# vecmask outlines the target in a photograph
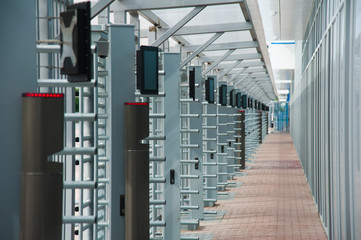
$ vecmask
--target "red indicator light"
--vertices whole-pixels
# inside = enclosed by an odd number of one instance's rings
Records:
[[[60,94],[56,93],[55,94],[51,93],[23,93],[23,97],[30,97],[47,98],[63,98],[64,96],[64,94]]]
[[[241,113],[245,112],[245,110],[241,110],[238,112],[242,112]]]
[[[146,102],[126,102],[125,105],[140,106],[147,106],[150,104]]]

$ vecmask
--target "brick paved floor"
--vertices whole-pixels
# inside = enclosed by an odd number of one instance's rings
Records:
[[[265,138],[264,142],[259,148],[253,158],[253,163],[249,163],[250,169],[245,170],[246,176],[235,177],[235,181],[242,181],[242,186],[235,188],[226,188],[230,192],[235,192],[235,196],[233,200],[218,201],[215,207],[206,208],[206,210],[226,210],[226,213],[221,221],[202,221],[199,230],[192,232],[181,232],[184,233],[202,234],[197,236],[203,236],[212,234],[213,238],[202,238],[205,239],[243,239],[247,240],[252,239],[260,239],[264,240],[273,239],[277,240],[286,239],[308,239],[312,240],[319,239],[327,239],[310,192],[297,155],[289,134],[281,133],[274,133],[269,135]]]

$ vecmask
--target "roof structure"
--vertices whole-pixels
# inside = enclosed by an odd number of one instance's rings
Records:
[[[132,14],[136,13],[140,16],[158,29],[156,39],[148,44],[154,46],[160,46],[169,39],[173,39],[173,43],[178,46],[182,54],[181,68],[191,64],[197,59],[197,63],[203,66],[203,77],[208,74],[217,75],[221,81],[226,81],[238,89],[265,103],[277,98],[276,88],[264,33],[262,21],[257,0],[181,0],[120,0],[116,3],[121,10]],[[140,38],[148,37],[149,27],[140,29],[139,34]],[[106,0],[97,1],[97,6],[107,6],[114,1]]]

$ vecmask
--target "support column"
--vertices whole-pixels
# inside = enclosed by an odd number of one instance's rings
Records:
[[[109,25],[109,55],[107,59],[109,68],[109,103],[110,109],[109,114],[110,126],[107,133],[110,137],[111,178],[111,200],[110,207],[111,211],[110,216],[110,239],[115,240],[124,240],[125,236],[125,221],[124,216],[121,216],[120,201],[120,196],[125,194],[125,175],[124,171],[125,167],[124,162],[125,157],[124,140],[124,103],[134,101],[135,83],[135,73],[134,64],[135,54],[134,31],[134,27],[129,25]]]
[[[180,75],[179,65],[180,59],[180,53],[164,53],[164,69],[166,73],[164,80],[164,90],[166,94],[164,101],[164,112],[166,116],[164,123],[164,133],[166,137],[164,144],[164,155],[166,159],[164,167],[164,175],[166,180],[164,188],[164,196],[166,203],[164,213],[164,220],[166,224],[164,231],[164,239],[180,239],[180,114],[179,95]]]

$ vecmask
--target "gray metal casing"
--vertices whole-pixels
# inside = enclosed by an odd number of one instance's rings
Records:
[[[108,57],[106,58],[109,69],[109,98],[110,114],[109,119],[111,128],[109,128],[107,133],[111,138],[110,154],[111,162],[111,196],[110,207],[111,211],[110,216],[110,239],[115,240],[124,240],[125,236],[125,218],[120,215],[120,195],[125,193],[125,159],[124,119],[124,103],[134,101],[135,97],[135,61],[135,55],[134,26],[118,24],[111,24],[109,27],[109,50]]]
[[[125,135],[124,133],[125,140],[124,145],[125,143],[125,240],[149,239],[149,144],[142,144],[141,141],[149,136],[149,105],[125,105],[124,108],[125,121],[124,119]]]
[[[51,162],[47,161],[48,156],[57,152],[63,149],[64,117],[64,98],[51,98],[23,97],[23,143],[21,181],[21,207],[20,230],[20,239],[32,240],[61,239],[62,231],[62,215],[63,167],[63,163]]]
[[[180,60],[180,53],[164,53],[164,69],[166,73],[164,77],[164,90],[166,94],[164,101],[164,112],[167,114],[164,122],[164,133],[166,137],[164,144],[164,154],[166,157],[164,168],[164,173],[166,180],[164,188],[166,204],[165,207],[165,220],[166,224],[164,232],[165,239],[180,239],[180,114],[179,99],[180,91],[179,87],[181,79],[179,66]],[[170,170],[175,169],[175,183],[170,185]]]

